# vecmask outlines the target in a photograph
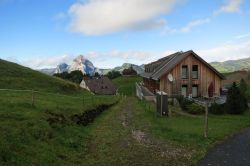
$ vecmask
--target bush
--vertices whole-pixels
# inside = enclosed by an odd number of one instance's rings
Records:
[[[178,96],[177,99],[179,103],[181,108],[182,108],[183,111],[186,111],[188,108],[187,107],[192,104],[194,103],[194,102],[185,98],[181,95],[182,96]]]
[[[234,82],[231,88],[229,88],[227,97],[226,106],[227,113],[232,114],[239,114],[243,113],[246,109],[246,99],[244,95],[243,94],[237,86],[235,82]]]
[[[81,71],[71,71],[73,72],[69,73],[66,72],[54,74],[54,76],[67,80],[68,80],[75,83],[80,84],[83,78],[83,75]]]
[[[247,93],[247,84],[244,79],[241,79],[239,87],[241,93],[242,99],[242,101],[241,101],[245,108],[246,110],[248,108],[248,104]]]
[[[110,79],[114,79],[121,76],[121,73],[118,71],[112,71],[108,72],[106,76]]]
[[[201,114],[205,112],[205,108],[202,106],[196,103],[191,103],[193,104],[187,105],[187,112],[191,114]]]
[[[210,107],[209,108],[209,112],[213,114],[222,115],[220,114],[225,114],[226,110],[225,108],[225,104],[222,104],[212,103]]]

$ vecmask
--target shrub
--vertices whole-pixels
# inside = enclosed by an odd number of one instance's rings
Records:
[[[110,79],[114,79],[121,76],[121,73],[118,71],[112,71],[108,72],[106,76]]]
[[[182,96],[178,96],[177,99],[179,103],[181,108],[182,108],[183,111],[185,111],[189,108],[186,108],[193,103],[195,102],[189,100],[185,98],[181,95]]]
[[[241,93],[242,99],[242,101],[241,101],[245,108],[246,110],[248,108],[248,104],[247,93],[247,85],[244,79],[241,79],[239,87]]]
[[[232,87],[229,88],[227,98],[226,105],[227,109],[227,113],[232,114],[239,114],[243,113],[246,109],[246,102],[245,104],[246,100],[245,97],[241,92],[239,88],[237,86],[235,82],[234,82],[232,86]]]
[[[205,109],[204,107],[196,103],[192,103],[192,104],[187,105],[187,112],[191,114],[200,114],[204,113]]]
[[[82,79],[83,79],[83,75],[81,71],[71,71],[73,72],[69,73],[66,72],[54,74],[54,76],[67,80],[71,81],[78,84],[81,83]]]
[[[210,113],[220,115],[225,113],[226,112],[225,105],[226,104],[222,104],[212,103],[210,107],[209,106],[209,111]]]

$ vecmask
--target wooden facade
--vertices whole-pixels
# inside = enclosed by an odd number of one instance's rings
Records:
[[[173,68],[162,75],[159,79],[160,80],[154,80],[150,78],[144,78],[144,82],[145,86],[149,88],[149,90],[150,90],[155,93],[155,91],[160,90],[165,92],[169,95],[179,95],[181,94],[185,96],[189,96],[191,95],[194,97],[207,96],[211,97],[208,92],[209,86],[212,88],[212,92],[213,96],[219,96],[220,94],[222,77],[212,69],[205,63],[191,53],[190,54],[180,61],[179,63],[175,64]],[[182,74],[183,66],[187,67],[188,78],[182,78]],[[198,71],[194,74],[198,75],[194,77],[192,72],[193,72],[193,65],[197,65],[198,66]],[[170,73],[173,77],[173,81],[171,82],[170,82],[168,77]],[[154,64],[156,63],[151,63]],[[148,65],[147,68],[149,67]]]

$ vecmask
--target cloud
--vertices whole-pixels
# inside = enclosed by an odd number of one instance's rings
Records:
[[[165,21],[159,19],[161,15],[169,13],[177,5],[184,0],[90,0],[86,2],[79,1],[74,4],[70,7],[69,12],[72,18],[70,26],[70,31],[81,33],[85,35],[100,35],[117,32],[129,30],[147,29],[158,28],[165,25]]]
[[[250,37],[250,33],[246,33],[248,34],[243,34],[235,37],[238,39],[241,39]]]
[[[214,12],[214,15],[218,15],[222,13],[236,13],[241,11],[240,7],[241,7],[242,2],[243,4],[243,0],[228,0],[228,2],[220,7],[219,9]]]
[[[190,32],[196,27],[200,26],[204,24],[206,24],[210,22],[210,18],[205,18],[203,19],[199,19],[190,21],[189,23],[181,28],[177,29],[178,28],[172,28],[168,26],[166,26],[165,31],[164,29],[163,35],[165,34],[169,34],[184,33]]]
[[[194,20],[188,23],[188,24],[179,30],[182,32],[190,32],[193,28],[201,25],[206,24],[210,22],[210,19],[208,18],[204,18],[206,19],[202,19]]]
[[[45,58],[36,58],[24,61],[21,63],[22,65],[30,67],[35,69],[48,68],[52,68],[57,66],[58,64],[66,62],[64,63],[71,63],[72,61],[75,57],[76,56],[71,55],[64,55],[62,56],[56,56],[47,58],[43,57]]]
[[[250,57],[250,41],[246,41],[248,42],[235,43],[231,43],[219,46],[214,48],[197,50],[197,53],[209,62],[216,61],[223,62],[221,61],[240,59]]]
[[[113,50],[106,52],[99,52],[93,51],[82,54],[88,59],[93,62],[94,65],[99,68],[111,68],[122,65],[124,63],[131,63],[140,65],[149,63],[158,59],[164,57],[180,50],[167,50],[163,52],[155,52],[135,50],[122,51],[120,50]],[[194,50],[196,53],[209,62],[217,61],[222,62],[222,61],[240,59],[250,57],[250,40],[246,42],[238,42],[236,41],[224,44],[220,46],[215,47],[206,49],[198,49]],[[59,64],[64,62],[68,64],[71,64],[74,58],[80,54],[70,55],[56,56],[48,58],[36,58],[20,62],[13,58],[12,59],[17,62],[21,64],[35,69],[48,68],[56,67]]]
[[[153,60],[154,60],[157,55],[156,53],[153,53],[149,51],[130,50],[126,51],[116,50],[117,49],[106,52],[94,52],[83,54],[94,63],[94,65],[100,68],[112,68],[124,64],[122,63],[127,63],[140,64],[147,63]]]

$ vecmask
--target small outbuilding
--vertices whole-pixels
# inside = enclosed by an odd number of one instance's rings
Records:
[[[117,93],[117,89],[113,82],[108,78],[106,77],[101,76],[101,77],[84,78],[81,83],[80,86],[81,87],[88,90],[89,91],[95,94],[100,95],[115,95]]]

